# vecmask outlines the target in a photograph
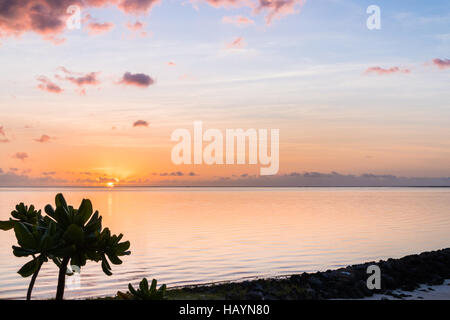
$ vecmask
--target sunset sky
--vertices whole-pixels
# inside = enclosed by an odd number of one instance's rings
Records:
[[[259,179],[259,165],[173,165],[170,152],[176,143],[170,140],[172,131],[178,128],[192,129],[194,120],[202,120],[204,128],[280,129],[280,170],[277,179],[325,174],[337,179],[351,175],[367,178],[380,176],[450,178],[450,2],[446,0],[425,1],[297,0],[160,0],[26,0],[22,1],[0,0],[0,186],[31,185],[105,185],[109,182],[118,185],[186,185],[209,181]],[[366,8],[373,3],[381,7],[381,30],[368,30]],[[66,9],[73,4],[81,6],[81,29],[68,30]]]

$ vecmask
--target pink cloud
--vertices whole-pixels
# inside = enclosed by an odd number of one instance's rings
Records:
[[[5,136],[6,136],[3,126],[0,126],[0,135]]]
[[[440,69],[443,69],[450,68],[450,59],[442,59],[436,58],[432,60],[432,63]]]
[[[62,33],[66,27],[66,22],[70,15],[66,11],[69,6],[73,5],[77,5],[84,9],[91,7],[100,7],[108,5],[113,5],[126,13],[137,14],[148,13],[154,5],[160,2],[160,0],[14,0],[6,1],[2,0],[0,6],[0,36],[18,36],[27,32],[33,32],[42,35],[44,39],[54,42],[56,45],[65,41],[55,36]],[[108,25],[100,24],[91,26],[95,31],[104,30],[111,27]]]
[[[133,35],[137,35],[142,37],[146,37],[148,34],[147,32],[143,30],[146,24],[139,21],[134,22],[136,23],[129,23],[125,26],[132,32]]]
[[[141,126],[144,127],[148,127],[149,125],[149,123],[147,121],[143,120],[137,120],[139,121],[135,121],[133,124],[133,127],[137,127]]]
[[[61,66],[57,68],[65,73],[70,74],[78,74],[80,73],[73,72],[69,70],[63,66]]]
[[[119,82],[120,84],[137,86],[138,87],[147,87],[154,84],[156,82],[151,77],[145,74],[141,73],[133,74],[129,72],[126,72],[123,76],[121,80]]]
[[[306,0],[203,0],[213,7],[223,7],[227,8],[236,7],[249,7],[253,9],[254,13],[258,14],[264,11],[267,25],[271,23],[274,19],[278,19],[286,15],[297,13]],[[202,1],[202,0],[190,0],[194,3]]]
[[[13,158],[24,161],[25,159],[29,157],[27,153],[23,152],[18,152],[14,154],[13,157]]]
[[[235,16],[233,17],[229,16],[225,16],[222,18],[222,22],[225,23],[229,24],[233,24],[237,26],[244,26],[252,24],[254,24],[254,21],[246,17],[242,16]]]
[[[44,143],[50,141],[51,137],[47,135],[43,134],[40,138],[36,139],[33,139],[37,142]]]
[[[0,139],[0,143],[7,143],[11,141],[8,139]]]
[[[24,33],[29,32],[37,33],[45,39],[57,44],[63,43],[65,39],[56,37],[63,33],[66,27],[66,22],[70,15],[66,10],[70,5],[79,5],[84,11],[90,7],[101,7],[109,5],[114,6],[127,14],[146,14],[157,4],[161,2],[160,0],[8,0],[10,1],[2,0],[0,7],[0,37],[18,36]],[[296,13],[306,0],[190,0],[192,3],[205,2],[214,7],[224,7],[228,8],[233,7],[249,7],[256,13],[264,12],[266,17],[266,23],[271,24],[272,20],[290,14]],[[109,23],[92,23],[88,27],[92,32],[92,34],[109,31],[113,25]]]
[[[50,81],[47,77],[43,76],[39,76],[37,80],[38,80],[39,83],[37,87],[38,88],[44,91],[48,91],[47,92],[59,94],[59,93],[63,92],[63,89],[56,84]]]
[[[299,8],[304,4],[306,0],[258,0],[259,5],[256,7],[255,12],[258,13],[262,11],[267,12],[266,17],[266,23],[270,25],[273,19],[278,19],[286,15],[297,13]]]
[[[227,44],[227,48],[230,49],[240,49],[244,47],[245,46],[244,39],[242,37],[238,37],[231,42]]]
[[[103,23],[92,22],[87,25],[88,33],[91,35],[98,35],[106,33],[112,30],[115,24],[107,22]]]
[[[160,2],[159,0],[121,0],[118,5],[118,7],[127,13],[131,13],[136,14],[149,12],[152,8],[152,7]]]
[[[143,29],[144,28],[144,24],[138,21],[134,22],[136,23],[129,23],[127,24],[127,28],[132,31],[139,31]]]
[[[250,4],[250,2],[249,1],[241,0],[203,0],[206,2],[210,5],[217,8],[222,7],[228,8],[235,7],[241,7]],[[191,0],[192,3],[200,2],[202,0]]]
[[[176,63],[172,61],[170,61],[166,64],[169,66],[176,66]]]
[[[398,67],[384,68],[378,67],[380,66],[376,66],[374,67],[369,67],[365,72],[366,74],[375,73],[379,75],[385,75],[397,73],[401,73],[406,74],[411,72],[410,69],[402,69]]]
[[[50,1],[36,0],[24,0],[20,1],[2,1],[0,8],[0,29],[5,36],[18,36],[24,32],[31,31],[39,34],[50,40],[54,34],[61,33],[65,26],[66,8],[77,1],[72,0]]]
[[[97,74],[98,76],[99,72],[92,72],[85,74],[70,71],[64,67],[60,67],[57,69],[59,69],[65,73],[66,75],[65,77],[57,76],[57,78],[69,81],[76,85],[80,87],[87,85],[99,85],[100,81],[97,78]]]

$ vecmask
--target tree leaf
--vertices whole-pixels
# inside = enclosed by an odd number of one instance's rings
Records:
[[[56,207],[61,207],[68,211],[67,203],[66,202],[63,195],[60,193],[56,195],[55,200]]]
[[[33,259],[21,267],[21,269],[17,272],[23,277],[28,277],[32,275],[37,269],[39,265],[39,259]]]
[[[36,242],[32,234],[23,223],[19,222],[18,222],[14,224],[14,229],[19,245],[25,248],[35,248],[36,246]]]
[[[10,219],[11,220],[5,221],[0,221],[0,230],[2,230],[6,231],[12,229],[14,226],[15,221]]]
[[[74,224],[71,224],[66,231],[63,236],[63,239],[78,246],[82,245],[84,241],[84,233],[81,227],[78,226]]]
[[[88,221],[92,214],[93,213],[93,209],[91,201],[87,199],[83,199],[81,204],[78,210],[77,220],[76,221],[78,225],[83,226]]]

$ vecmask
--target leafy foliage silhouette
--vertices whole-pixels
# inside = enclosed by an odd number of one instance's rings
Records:
[[[23,277],[32,276],[27,294],[27,299],[31,299],[31,293],[36,279],[43,263],[50,259],[59,267],[58,282],[56,296],[57,301],[63,299],[65,286],[65,277],[68,272],[68,265],[81,267],[86,265],[87,261],[101,262],[102,271],[109,276],[113,274],[110,262],[115,265],[122,264],[121,256],[129,255],[130,241],[121,242],[123,235],[112,235],[108,228],[102,229],[102,218],[96,210],[94,214],[91,200],[83,199],[78,209],[68,206],[62,194],[57,194],[55,198],[55,208],[48,204],[45,208],[46,216],[42,216],[41,211],[36,211],[32,204],[29,208],[21,202],[11,214],[12,218],[7,221],[0,221],[0,230],[7,230],[13,229],[19,246],[13,246],[13,252],[15,256],[20,257],[32,256],[32,260],[23,265],[18,272]]]
[[[125,293],[118,291],[116,296],[120,299],[127,300],[165,300],[166,284],[162,285],[158,290],[157,287],[157,280],[153,279],[150,288],[148,282],[145,277],[140,283],[138,288],[136,289],[130,284],[128,285],[129,291]]]

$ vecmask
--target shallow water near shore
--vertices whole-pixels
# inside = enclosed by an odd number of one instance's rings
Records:
[[[77,206],[83,198],[91,199],[95,208],[103,215],[105,225],[115,233],[124,233],[125,239],[131,241],[131,256],[125,257],[122,265],[113,267],[113,276],[108,277],[102,273],[100,265],[92,263],[83,268],[80,278],[68,277],[66,298],[77,298],[112,295],[118,290],[125,291],[129,282],[137,283],[144,277],[152,278],[171,286],[284,275],[333,269],[348,265],[450,247],[450,188],[112,188],[0,188],[0,220],[8,219],[11,211],[18,202],[31,203],[40,208],[53,201],[56,192],[63,192],[68,202]],[[14,232],[0,232],[0,298],[24,299],[29,279],[22,279],[16,272],[28,259],[13,257],[11,247],[15,242]],[[32,298],[47,298],[53,296],[56,288],[57,268],[48,262],[39,275]]]

